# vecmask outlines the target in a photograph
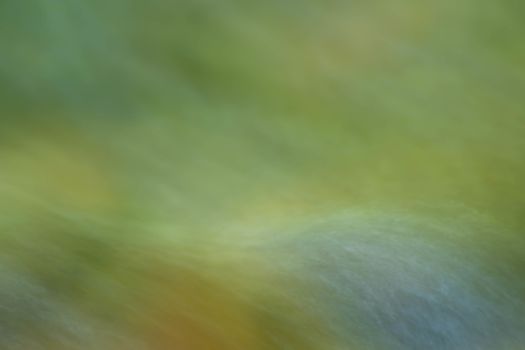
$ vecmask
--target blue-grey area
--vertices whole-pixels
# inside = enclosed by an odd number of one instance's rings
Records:
[[[60,350],[64,349],[72,350],[81,349],[92,350],[101,349],[136,350],[143,349],[137,339],[128,335],[124,336],[116,327],[105,322],[101,322],[86,315],[71,304],[66,297],[45,287],[42,283],[28,273],[12,268],[6,260],[0,260],[0,350],[38,350],[51,349]]]
[[[507,247],[507,256],[497,256],[497,243],[486,236],[500,237],[502,244],[512,244],[504,232],[495,233],[486,227],[487,223],[479,223],[470,219],[437,220],[406,217],[395,215],[358,214],[338,217],[314,224],[289,238],[281,238],[271,244],[272,253],[279,257],[272,261],[280,261],[273,272],[285,281],[296,286],[286,297],[289,303],[295,304],[299,314],[309,314],[320,319],[327,329],[323,331],[336,337],[347,346],[370,349],[513,349],[524,341],[524,313],[523,282],[511,274],[516,267],[512,252],[515,247]]]

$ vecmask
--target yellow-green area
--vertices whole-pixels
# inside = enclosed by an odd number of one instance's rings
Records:
[[[471,234],[472,245],[491,246],[490,261],[507,258],[507,243],[519,252],[525,228],[525,5],[517,0],[367,0],[90,0],[0,0],[0,264],[32,279],[79,312],[142,335],[152,349],[173,349],[174,344],[187,350],[242,349],[348,349],[324,330],[317,312],[290,305],[282,294],[294,288],[272,275],[271,261],[286,253],[252,253],[249,247],[289,235],[292,241],[311,220],[355,211],[394,212],[434,218],[476,217],[502,228]],[[21,317],[20,325],[6,331],[21,339],[34,338],[51,349],[73,349],[36,327],[34,332]],[[525,270],[520,254],[512,267],[516,280]],[[265,308],[280,309],[291,316],[279,319]],[[8,339],[0,348],[15,349]],[[273,344],[273,336],[289,343]],[[437,232],[430,238],[441,241]]]

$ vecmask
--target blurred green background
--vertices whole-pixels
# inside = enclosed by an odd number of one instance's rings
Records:
[[[112,314],[104,308],[125,304],[129,286],[161,283],[150,271],[187,264],[215,272],[218,246],[242,236],[279,228],[305,219],[355,208],[404,210],[413,213],[442,210],[453,216],[466,210],[480,213],[515,233],[525,229],[525,17],[525,4],[515,0],[370,1],[130,0],[0,0],[0,250],[9,264],[20,267],[48,287],[81,301],[90,312]],[[156,287],[136,290],[141,299]],[[204,342],[195,348],[215,349]],[[119,308],[122,320],[131,318]],[[189,286],[180,295],[193,294]],[[122,295],[114,289],[121,282]],[[209,287],[195,287],[199,294]]]

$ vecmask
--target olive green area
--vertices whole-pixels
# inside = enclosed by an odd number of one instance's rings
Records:
[[[376,1],[308,0],[90,0],[0,0],[0,264],[7,267],[0,282],[11,286],[5,297],[0,292],[0,306],[34,300],[40,287],[53,296],[34,322],[50,325],[46,315],[64,312],[78,323],[113,324],[116,333],[155,327],[160,307],[147,316],[152,298],[172,290],[184,300],[192,287],[179,288],[178,274],[195,276],[195,294],[208,299],[209,283],[220,291],[211,302],[232,307],[189,308],[209,319],[226,318],[231,338],[239,338],[239,349],[347,349],[319,324],[322,316],[291,304],[281,296],[307,282],[288,280],[268,266],[275,255],[245,246],[264,244],[276,237],[301,235],[296,229],[316,218],[357,210],[400,213],[428,218],[431,224],[466,215],[470,233],[481,222],[496,228],[468,236],[474,246],[491,252],[479,259],[485,264],[507,259],[515,280],[525,273],[525,254],[520,256],[525,228],[525,4],[516,0],[380,0]],[[74,332],[71,342],[49,336],[48,328],[33,326],[23,317],[4,316],[16,325],[3,327],[0,314],[0,334],[10,333],[0,348],[15,349],[20,339],[36,338],[43,349],[75,349],[92,349],[81,339],[100,333]],[[163,350],[178,342],[192,349],[235,349],[219,336],[195,344],[182,336],[152,344]],[[25,276],[20,287],[13,286],[11,274]],[[429,242],[440,241],[439,235],[429,233]],[[201,337],[192,325],[188,337]],[[307,274],[308,263],[301,269],[289,273]],[[34,313],[32,304],[19,312]],[[277,277],[283,288],[272,284]],[[275,260],[287,255],[282,250]]]

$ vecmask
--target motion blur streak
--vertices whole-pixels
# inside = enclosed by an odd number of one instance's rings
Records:
[[[517,0],[264,0],[0,0],[0,350],[525,350],[525,26],[525,3]]]

